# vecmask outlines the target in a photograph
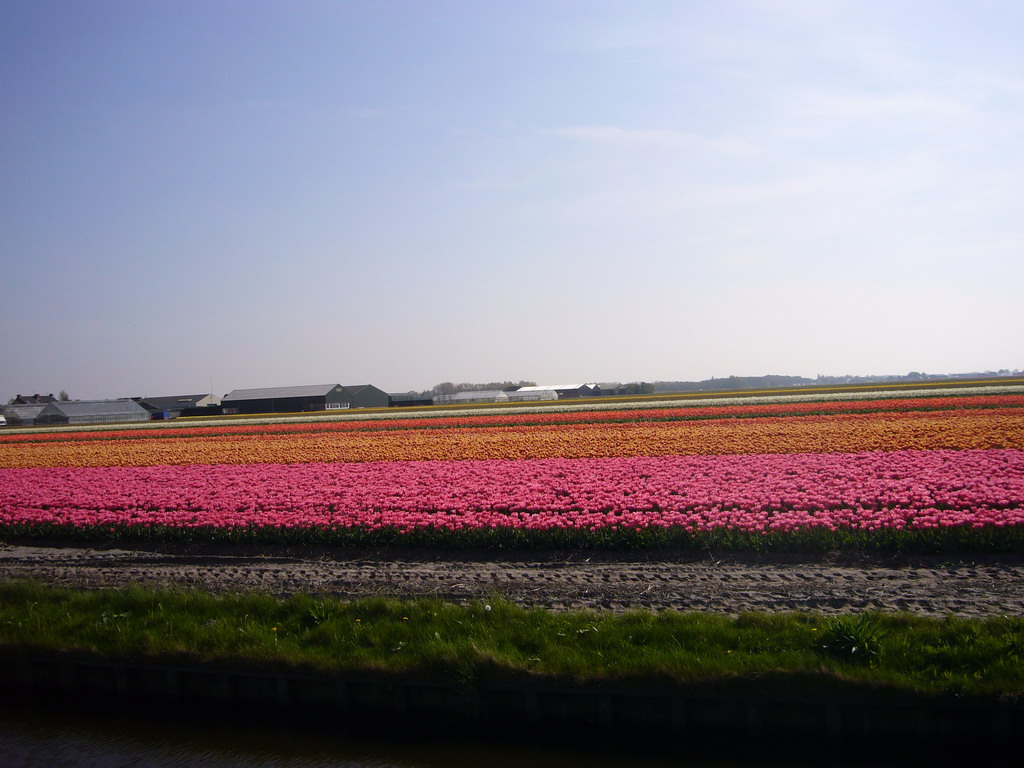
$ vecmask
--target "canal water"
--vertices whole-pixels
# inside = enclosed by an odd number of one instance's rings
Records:
[[[17,704],[6,699],[0,706],[0,765],[4,768],[118,768],[130,766],[169,768],[200,766],[207,768],[529,768],[749,768],[753,766],[808,768],[826,765],[847,767],[908,765],[917,762],[887,748],[872,749],[857,755],[833,744],[801,742],[768,744],[742,737],[723,735],[708,737],[687,736],[658,744],[639,735],[624,741],[613,734],[553,734],[540,739],[521,726],[510,726],[508,732],[480,732],[470,724],[412,733],[402,725],[377,722],[348,728],[338,725],[246,721],[223,717],[142,714],[113,709],[54,708],[43,703]]]

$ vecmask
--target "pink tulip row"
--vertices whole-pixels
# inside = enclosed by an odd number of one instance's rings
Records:
[[[866,530],[1004,526],[1024,524],[1024,449],[873,452],[869,453],[636,457],[632,458],[397,462],[0,469],[0,525],[58,525],[71,528],[122,525],[221,528],[251,527],[475,530],[485,528],[598,530],[683,527],[689,530],[796,531],[814,528]]]

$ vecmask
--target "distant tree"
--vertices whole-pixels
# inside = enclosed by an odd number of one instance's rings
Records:
[[[536,382],[522,380],[517,383],[510,381],[497,381],[481,383],[467,382],[454,383],[450,382],[445,382],[435,385],[426,395],[450,395],[468,391],[499,390],[510,391],[525,386],[536,386]]]
[[[653,384],[645,382],[631,382],[621,386],[620,389],[621,394],[628,395],[632,395],[651,394],[656,390]]]
[[[59,401],[63,402],[67,402],[71,399],[67,391],[61,389],[58,395]]]

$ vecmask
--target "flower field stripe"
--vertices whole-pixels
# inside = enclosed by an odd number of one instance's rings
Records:
[[[764,417],[699,421],[574,424],[481,428],[415,429],[393,432],[331,432],[263,434],[91,442],[0,444],[0,468],[37,467],[189,465],[194,464],[328,463],[337,462],[578,458],[685,455],[817,453],[951,449],[1024,448],[1024,410],[1010,408],[989,410],[847,414],[798,417]]]
[[[269,434],[345,431],[380,431],[405,429],[513,426],[535,426],[561,424],[647,421],[663,421],[770,416],[780,417],[848,413],[932,411],[996,408],[1024,408],[1024,395],[989,395],[968,397],[930,397],[911,400],[899,399],[730,405],[696,407],[692,406],[618,410],[515,414],[482,413],[477,415],[445,418],[431,417],[316,423],[308,422],[249,425],[185,426],[156,429],[98,429],[91,431],[67,431],[0,434],[0,443],[54,442],[126,439],[156,439],[174,437],[206,437],[222,435]]]
[[[945,528],[1002,528],[1024,524],[1024,451],[996,449],[761,455],[677,456],[585,459],[336,463],[328,464],[46,468],[0,469],[0,527],[23,530],[39,527],[75,529],[190,528],[363,529],[468,531],[498,528],[529,531],[670,528],[696,532],[725,529],[749,533],[825,530],[923,530]]]
[[[325,424],[342,422],[391,421],[414,418],[443,420],[481,415],[510,415],[643,410],[684,407],[760,405],[809,402],[818,403],[865,400],[898,399],[908,403],[922,399],[950,396],[1020,395],[1024,390],[1024,380],[1014,379],[956,385],[931,383],[924,384],[878,385],[750,391],[712,394],[696,393],[553,401],[538,405],[513,405],[481,404],[467,408],[437,406],[409,409],[398,408],[244,416],[188,417],[188,427],[261,426],[280,424]],[[39,435],[57,432],[65,435],[80,432],[165,432],[182,428],[176,421],[153,421],[128,425],[81,425],[37,427],[8,427],[0,432],[0,440],[18,435]]]

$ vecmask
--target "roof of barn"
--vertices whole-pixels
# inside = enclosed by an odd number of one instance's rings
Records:
[[[82,400],[55,402],[50,404],[68,416],[98,416],[124,414],[145,414],[148,418],[148,411],[136,402],[129,399],[121,399],[117,400]]]
[[[49,403],[42,403],[38,404],[12,404],[4,406],[1,410],[6,414],[17,418],[21,420],[31,419],[35,419],[42,411],[46,409]]]
[[[501,390],[468,390],[446,396],[448,400],[466,400],[496,398],[507,398],[507,393]]]
[[[516,391],[524,392],[558,390],[568,390],[579,389],[589,385],[578,383],[574,384],[541,385],[533,386],[527,386],[521,387]]]
[[[171,410],[182,409],[192,407],[201,400],[210,396],[209,394],[199,394],[195,395],[164,396],[156,397],[144,397],[137,400],[140,404],[147,404],[158,410]]]
[[[340,384],[333,384],[311,385],[234,390],[223,397],[224,402],[231,400],[251,400],[325,396]]]

